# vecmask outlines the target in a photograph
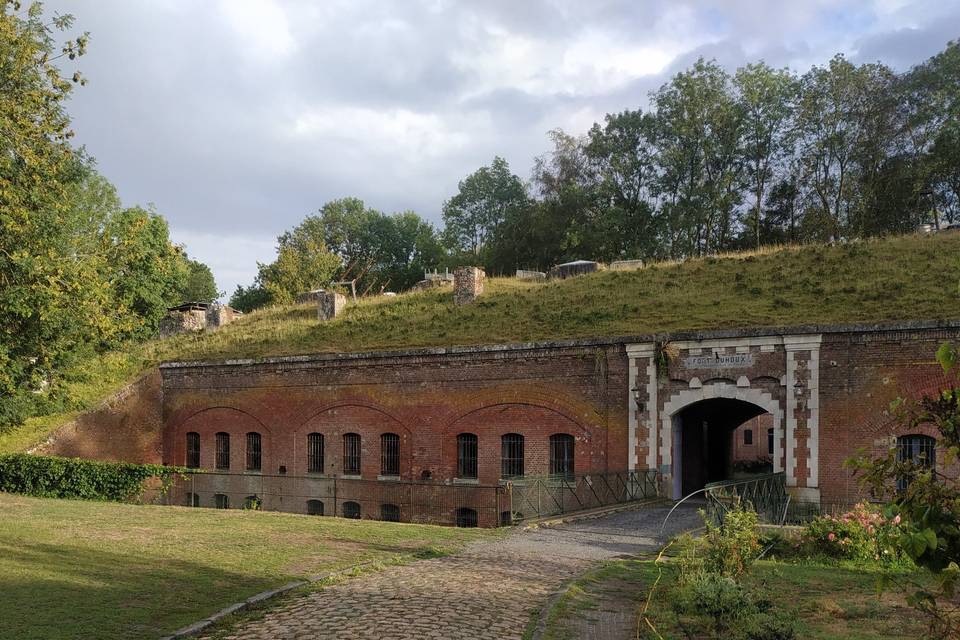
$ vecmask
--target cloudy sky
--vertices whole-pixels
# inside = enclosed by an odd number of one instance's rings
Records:
[[[78,64],[90,83],[76,92],[69,107],[78,137],[129,205],[152,203],[170,222],[174,239],[213,268],[219,287],[228,292],[253,280],[257,262],[273,259],[275,237],[330,200],[351,194],[386,212],[412,209],[438,223],[443,201],[454,193],[460,179],[500,154],[520,177],[528,177],[533,157],[546,151],[546,131],[557,127],[580,134],[607,112],[646,106],[648,93],[701,55],[732,69],[753,59],[803,70],[840,52],[857,61],[881,60],[901,70],[923,60],[960,35],[960,0],[793,0],[784,3],[767,0],[462,0],[51,0],[47,10],[76,15],[75,30],[91,32],[90,52]]]

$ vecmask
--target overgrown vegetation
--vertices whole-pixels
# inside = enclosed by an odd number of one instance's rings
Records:
[[[21,454],[0,455],[0,492],[20,494],[38,497],[79,499],[124,502],[139,498],[145,490],[145,482],[153,478],[161,482],[160,490],[164,492],[174,476],[187,470],[171,466],[110,462]]]
[[[90,637],[105,640],[133,640],[158,638],[258,592],[370,560],[393,561],[402,556],[427,557],[457,549],[462,543],[498,535],[495,531],[309,517],[272,512],[180,508],[31,498],[0,493],[0,575],[4,575],[0,614],[4,637],[26,640],[61,640]]]

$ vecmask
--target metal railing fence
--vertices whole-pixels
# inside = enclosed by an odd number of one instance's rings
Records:
[[[756,511],[761,522],[783,525],[791,498],[786,490],[785,472],[778,472],[755,476],[748,479],[724,481],[706,484],[703,492],[708,504],[708,509],[715,521],[721,522],[727,512],[734,508],[740,507]]]
[[[460,482],[413,482],[394,478],[364,479],[319,475],[300,476],[199,471],[177,476],[159,501],[166,504],[215,508],[245,508],[306,514],[446,525],[492,527],[513,524],[522,521],[652,498],[660,496],[659,475],[654,471],[629,471],[561,476],[529,476],[502,481],[496,485]]]

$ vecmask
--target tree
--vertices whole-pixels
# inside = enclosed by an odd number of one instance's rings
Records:
[[[687,71],[679,73],[650,97],[656,110],[657,146],[659,151],[660,177],[658,189],[668,229],[667,240],[671,257],[709,254],[726,248],[732,240],[735,208],[741,203],[744,180],[741,141],[743,122],[742,110],[733,97],[728,74],[716,62],[700,59]]]
[[[471,254],[476,259],[483,260],[482,253],[490,238],[496,234],[498,228],[508,217],[527,204],[526,190],[521,180],[511,172],[508,164],[502,157],[495,157],[489,167],[482,167],[461,181],[458,186],[458,193],[443,205],[443,216],[447,244],[454,251]]]
[[[617,114],[607,114],[604,126],[595,123],[589,132],[585,152],[592,166],[598,203],[603,210],[597,225],[597,233],[607,241],[597,250],[596,257],[601,259],[657,257],[660,251],[660,221],[656,215],[655,189],[657,174],[655,139],[656,133],[655,119],[652,115],[630,110]]]
[[[284,304],[293,302],[298,293],[328,286],[340,264],[339,258],[328,249],[325,243],[322,225],[316,217],[310,216],[295,228],[278,236],[278,256],[272,263],[266,264],[258,263],[258,272],[256,286],[264,291],[271,304]]]
[[[184,288],[190,274],[190,268],[182,249],[171,242],[167,222],[155,212],[135,207],[122,210],[107,221],[102,238],[102,252],[114,306],[128,320],[124,336],[141,339],[155,334],[168,308],[181,302]]]
[[[86,34],[57,47],[52,34],[71,25],[72,16],[56,16],[48,25],[37,2],[24,10],[15,1],[0,4],[0,398],[0,428],[19,421],[31,411],[33,391],[48,381],[55,391],[57,371],[84,345],[113,331],[109,318],[101,314],[108,292],[98,277],[99,258],[86,253],[86,245],[78,243],[74,231],[79,225],[69,204],[69,186],[83,175],[83,161],[68,145],[73,134],[64,106],[74,84],[82,81],[78,73],[65,79],[54,62],[72,60],[86,52]]]
[[[186,261],[187,271],[186,281],[179,293],[180,302],[213,302],[223,294],[218,289],[212,272],[206,264],[190,259],[184,255]]]
[[[741,67],[736,73],[733,80],[739,105],[743,115],[743,155],[754,201],[752,222],[755,246],[759,247],[761,243],[761,213],[768,185],[775,177],[774,172],[780,161],[790,150],[789,135],[796,81],[788,70],[774,70],[762,62]]]

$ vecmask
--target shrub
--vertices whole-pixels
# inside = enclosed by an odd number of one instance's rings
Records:
[[[151,478],[160,478],[165,489],[174,476],[186,470],[176,467],[109,462],[18,454],[0,455],[0,491],[42,497],[81,499],[124,502],[142,496],[145,481]]]
[[[717,526],[705,519],[706,529],[704,540],[706,544],[705,563],[704,567],[706,571],[716,573],[722,576],[738,578],[748,571],[749,567],[757,558],[761,552],[758,529],[757,513],[737,508],[726,513],[721,525]]]
[[[805,528],[802,538],[807,554],[841,560],[893,563],[899,560],[901,555],[897,552],[896,540],[899,536],[899,518],[888,519],[877,509],[866,503],[857,504],[852,510],[839,516],[820,516],[811,521]]]
[[[796,620],[793,616],[782,612],[772,610],[755,614],[743,623],[743,639],[748,640],[793,640],[797,637]]]
[[[749,593],[732,577],[719,575],[715,573],[701,573],[680,587],[677,592],[674,602],[674,609],[679,614],[702,616],[709,618],[715,633],[722,634],[737,621],[754,613],[755,605]]]

